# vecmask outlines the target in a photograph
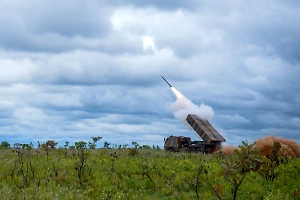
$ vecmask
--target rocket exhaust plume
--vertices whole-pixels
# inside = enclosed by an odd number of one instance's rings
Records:
[[[186,121],[186,116],[189,114],[193,114],[197,115],[200,119],[206,120],[210,120],[212,119],[214,115],[214,111],[213,110],[210,106],[203,104],[203,103],[199,106],[195,104],[190,100],[186,98],[186,97],[173,87],[171,87],[172,90],[176,97],[176,101],[171,105],[171,109],[173,112],[173,114],[175,117],[176,118],[182,122],[190,128],[190,127]]]
[[[172,86],[162,77],[167,83],[170,87],[176,97],[176,101],[171,105],[171,109],[173,112],[174,117],[190,128],[191,128],[187,122],[186,123],[186,118],[188,114],[193,114],[197,115],[200,119],[206,120],[210,120],[212,119],[214,115],[214,111],[213,110],[210,106],[203,104],[199,106],[195,104],[190,100],[188,99],[176,89]]]

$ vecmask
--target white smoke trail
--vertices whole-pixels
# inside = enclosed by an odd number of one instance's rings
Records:
[[[209,106],[208,105],[202,104],[199,106],[194,104],[177,90],[173,87],[171,87],[171,88],[174,93],[176,97],[176,101],[171,105],[171,110],[173,111],[173,115],[180,121],[189,127],[190,127],[186,121],[186,118],[188,114],[193,114],[197,115],[200,119],[206,120],[210,120],[213,118],[214,114],[214,113],[213,109]]]

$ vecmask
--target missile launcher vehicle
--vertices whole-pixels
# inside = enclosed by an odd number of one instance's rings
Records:
[[[189,114],[188,114],[186,118],[187,123],[191,126],[196,133],[202,138],[202,141],[193,141],[189,138],[191,137],[177,136],[172,136],[172,135],[167,138],[164,139],[164,148],[166,151],[181,152],[187,152],[208,153],[212,153],[217,150],[221,149],[221,142],[226,142],[226,141],[216,130],[207,120],[200,119],[197,115]]]

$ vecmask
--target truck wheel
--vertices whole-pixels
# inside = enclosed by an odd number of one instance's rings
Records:
[[[174,152],[174,148],[169,148],[169,151]]]
[[[190,154],[191,153],[195,153],[195,149],[194,148],[190,148],[192,149],[189,149]]]

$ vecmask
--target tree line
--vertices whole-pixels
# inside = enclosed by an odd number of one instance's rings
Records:
[[[79,141],[74,143],[74,145],[70,145],[70,144],[67,140],[63,146],[64,147],[57,147],[58,143],[54,140],[47,140],[46,142],[42,143],[38,142],[37,148],[40,149],[55,149],[59,148],[70,149],[80,149],[84,148],[95,149],[97,148],[97,142],[98,142],[102,139],[101,135],[96,137],[91,137],[92,141],[84,142],[86,141]],[[12,147],[8,141],[2,141],[0,145],[0,149],[32,149],[34,148],[34,144],[32,142],[28,143],[14,143]],[[112,144],[107,141],[105,141],[102,148],[107,149],[120,149],[129,148],[128,144],[119,145],[115,144],[111,145]],[[152,145],[152,147],[148,145],[140,145],[136,142],[132,142],[132,148],[139,149],[155,149],[160,150],[161,148],[157,145]]]

